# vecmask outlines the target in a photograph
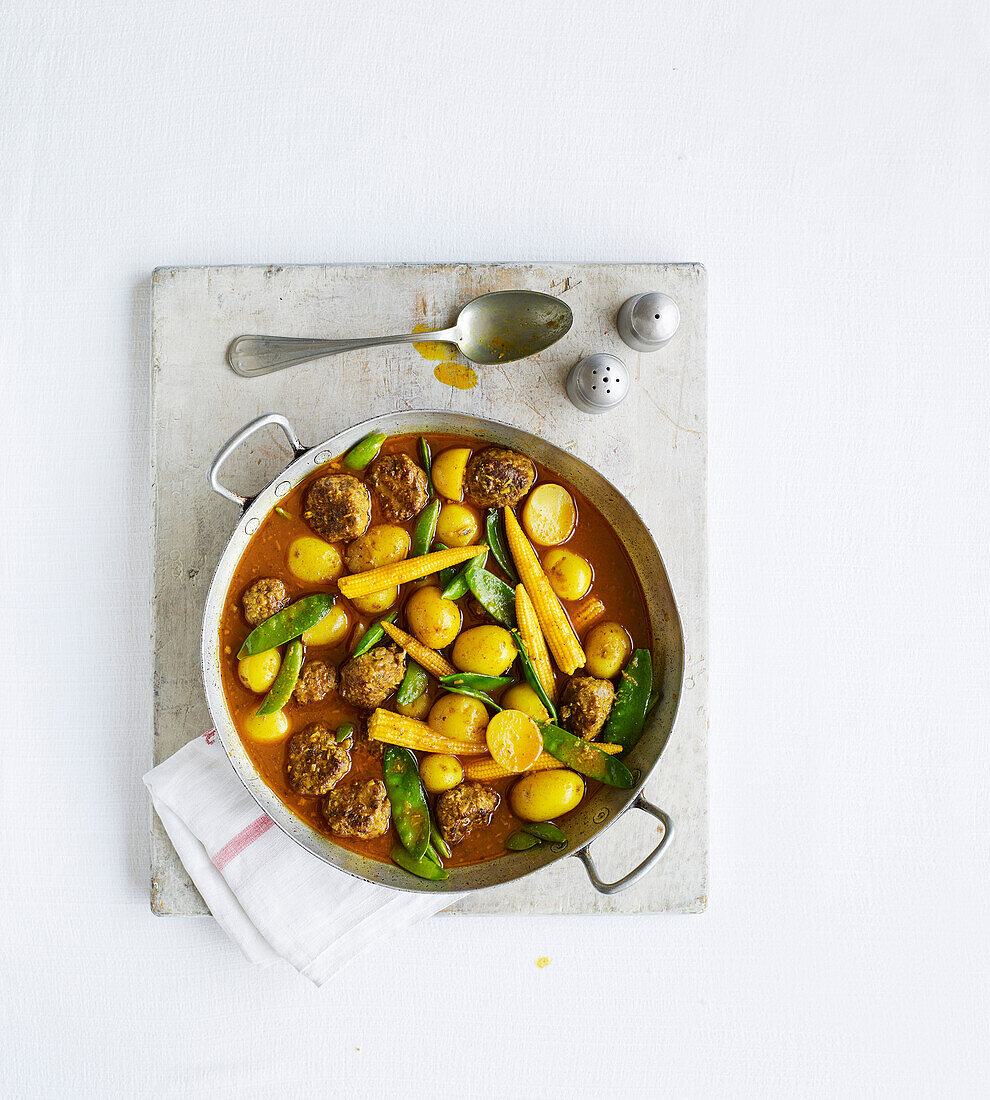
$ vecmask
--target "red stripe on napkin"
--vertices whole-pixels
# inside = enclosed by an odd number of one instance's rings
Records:
[[[212,857],[212,861],[218,870],[222,871],[230,861],[243,851],[272,827],[273,821],[263,814],[234,837]]]

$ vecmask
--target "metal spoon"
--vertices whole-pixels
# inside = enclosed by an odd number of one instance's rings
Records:
[[[228,348],[228,363],[237,374],[247,377],[258,376],[348,350],[401,343],[439,341],[454,343],[466,358],[478,364],[504,363],[530,356],[550,346],[568,332],[573,321],[572,311],[563,300],[541,293],[529,291],[502,291],[483,295],[469,302],[461,311],[453,328],[444,330],[383,337],[332,340],[253,335],[241,335]]]

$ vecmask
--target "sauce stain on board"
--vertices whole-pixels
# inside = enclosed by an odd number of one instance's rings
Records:
[[[425,360],[439,361],[434,370],[435,377],[443,384],[463,390],[471,389],[478,384],[478,375],[472,368],[456,360],[457,353],[455,345],[440,341],[425,341],[414,343],[414,347]],[[426,324],[420,323],[413,328],[413,332],[428,332]]]

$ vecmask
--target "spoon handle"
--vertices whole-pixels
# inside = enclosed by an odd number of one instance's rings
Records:
[[[441,339],[453,342],[456,336],[456,329],[439,332],[428,332],[381,337],[331,340],[325,339],[297,338],[259,335],[240,335],[229,345],[227,356],[229,364],[236,374],[246,377],[255,377],[349,350],[379,346]]]

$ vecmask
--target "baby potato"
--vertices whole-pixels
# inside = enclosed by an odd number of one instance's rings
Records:
[[[428,693],[424,692],[407,704],[402,704],[396,703],[395,708],[397,712],[405,716],[424,721],[431,708],[431,700]]]
[[[349,572],[354,573],[364,572],[374,568],[404,560],[408,554],[410,547],[410,536],[404,528],[388,524],[381,524],[370,527],[365,534],[353,540],[347,547],[345,554],[346,561]]]
[[[398,596],[398,586],[373,592],[363,597],[352,597],[351,602],[361,613],[376,616],[385,611],[394,604]]]
[[[307,583],[329,583],[338,577],[344,569],[340,554],[334,546],[320,538],[312,536],[300,536],[290,544],[288,552],[288,567],[295,577]]]
[[[580,802],[584,794],[585,787],[583,778],[577,773],[567,769],[560,768],[539,772],[524,776],[514,784],[510,793],[510,805],[514,814],[522,820],[536,822],[553,820],[575,808]]]
[[[486,707],[478,700],[451,692],[440,697],[431,707],[427,721],[430,727],[440,734],[458,741],[479,741],[488,723],[488,713]]]
[[[562,486],[552,483],[544,483],[536,487],[529,495],[522,509],[522,525],[533,542],[543,546],[554,546],[566,541],[573,532],[577,521],[577,509],[571,494]]]
[[[544,568],[551,585],[556,593],[562,600],[573,601],[582,598],[591,588],[593,577],[591,565],[583,558],[571,551],[560,549],[553,549],[547,553],[543,560]]]
[[[433,649],[443,649],[454,641],[461,627],[461,611],[456,602],[442,598],[440,589],[435,586],[425,586],[414,591],[409,597],[405,606],[406,621],[410,630],[421,643]]]
[[[306,646],[324,646],[335,645],[341,642],[346,635],[349,627],[347,614],[343,607],[335,604],[326,615],[315,625],[303,633],[302,640]]]
[[[452,663],[461,671],[496,676],[503,675],[517,657],[517,650],[511,634],[504,628],[492,625],[484,625],[467,630],[458,635],[452,653]]]
[[[261,716],[254,713],[245,718],[243,724],[244,732],[255,741],[268,742],[282,740],[288,735],[289,729],[288,720],[283,712],[279,710],[268,716]]]
[[[491,718],[486,729],[486,743],[492,758],[511,772],[522,772],[533,765],[541,754],[543,745],[541,732],[531,717],[519,710],[504,709]]]
[[[465,471],[472,452],[469,448],[450,448],[441,453],[432,460],[431,474],[433,485],[439,495],[449,500],[460,502],[463,498],[463,487]]]
[[[458,503],[447,503],[442,506],[436,526],[436,539],[450,547],[470,546],[477,541],[480,529],[478,515],[470,506]]]
[[[520,711],[527,715],[536,722],[544,722],[549,720],[549,715],[535,691],[526,683],[519,683],[508,688],[501,697],[500,705],[507,709]]]
[[[589,674],[598,678],[611,680],[620,673],[629,659],[632,651],[632,642],[626,630],[617,622],[606,621],[594,626],[585,639],[583,647],[586,654],[586,669]]]
[[[273,648],[254,655],[243,658],[238,662],[238,674],[241,681],[249,690],[258,694],[262,694],[268,691],[275,679],[280,669],[281,663],[281,657],[278,649]]]
[[[419,768],[421,780],[428,793],[437,794],[450,790],[459,785],[463,779],[463,768],[457,757],[445,754],[431,754],[423,757]]]

